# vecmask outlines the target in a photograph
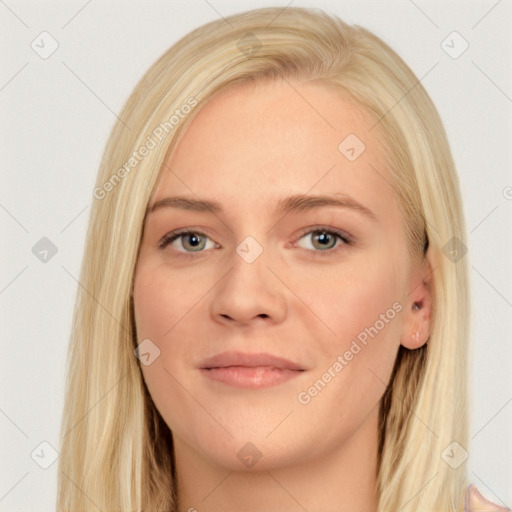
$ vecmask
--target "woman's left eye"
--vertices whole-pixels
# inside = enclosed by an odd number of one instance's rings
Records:
[[[159,248],[163,250],[166,246],[171,245],[179,239],[181,240],[181,248],[174,247],[177,251],[191,255],[194,253],[204,252],[203,249],[214,248],[218,245],[210,239],[207,235],[199,231],[185,230],[180,230],[166,234],[159,243]],[[318,252],[322,255],[333,254],[342,248],[340,246],[351,244],[350,238],[343,232],[330,228],[317,227],[306,232],[299,239],[299,241],[309,236],[312,237],[312,243],[307,249],[312,247],[313,252]],[[211,242],[210,247],[207,247],[207,239]],[[340,244],[336,243],[340,240],[344,243]]]
[[[350,244],[351,241],[346,233],[330,228],[316,228],[305,233],[299,240],[308,237],[312,240],[311,246],[314,248],[320,248],[320,250],[314,252],[319,252],[322,256],[334,253],[341,249],[341,246]],[[342,240],[342,244],[337,244],[338,240]]]

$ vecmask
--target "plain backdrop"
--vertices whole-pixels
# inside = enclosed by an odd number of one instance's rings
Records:
[[[471,381],[473,405],[468,465],[471,479],[487,497],[512,508],[512,353],[511,220],[512,216],[511,123],[512,104],[510,34],[512,23],[512,1],[434,2],[425,0],[310,2],[192,0],[187,2],[107,1],[26,2],[7,0],[0,2],[2,60],[0,70],[1,161],[0,216],[3,249],[0,270],[1,343],[0,424],[1,439],[0,512],[54,511],[58,468],[51,447],[58,449],[63,401],[65,361],[73,307],[94,183],[101,153],[115,117],[143,72],[170,46],[190,30],[219,17],[262,6],[288,6],[317,7],[372,30],[398,52],[412,68],[436,104],[447,131],[460,178],[468,231],[472,302],[472,341],[475,345]],[[37,255],[37,245],[46,236],[58,251],[44,263]],[[44,55],[57,43],[57,49],[49,56]],[[454,58],[468,44],[466,51]]]

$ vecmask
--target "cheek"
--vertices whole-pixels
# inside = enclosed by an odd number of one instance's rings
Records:
[[[391,252],[387,254],[379,254],[377,258],[370,255],[354,259],[346,266],[341,266],[334,271],[330,270],[324,275],[313,274],[307,281],[303,281],[298,294],[307,298],[313,312],[319,316],[336,336],[325,338],[329,345],[338,340],[343,347],[343,340],[351,339],[372,326],[377,322],[379,330],[399,332],[401,323],[401,316],[395,314],[397,309],[401,309],[404,300],[402,286],[395,265],[391,264],[393,256]],[[389,316],[393,320],[385,323],[385,330],[380,321],[382,314],[387,320]]]
[[[196,336],[201,326],[193,320],[199,315],[204,315],[204,297],[210,285],[199,279],[192,279],[185,277],[183,272],[172,271],[160,262],[154,262],[151,257],[146,258],[142,257],[139,261],[134,283],[134,313],[138,344],[149,338],[159,356],[149,366],[141,365],[144,377],[155,402],[159,402],[159,397],[173,393],[181,396],[182,390],[180,383],[189,389],[191,384],[185,370],[194,364],[196,352],[202,348],[202,339]]]
[[[324,336],[316,340],[323,353],[321,363],[302,390],[298,400],[304,407],[305,421],[321,430],[323,422],[328,422],[341,432],[347,433],[356,429],[367,416],[379,403],[390,377],[398,348],[403,320],[403,299],[400,286],[393,265],[388,264],[392,255],[381,255],[377,258],[359,259],[357,264],[340,272],[336,279],[326,280],[326,288],[310,282],[310,293],[314,311],[334,332],[336,336]],[[332,441],[330,434],[325,436],[324,443]]]
[[[185,304],[191,294],[179,293],[180,289],[162,270],[142,261],[138,265],[134,285],[134,312],[138,344],[147,339],[151,340],[151,353],[157,355],[152,357],[150,364],[144,364],[141,358],[141,368],[144,380],[154,404],[166,423],[173,429],[183,421],[179,419],[178,411],[186,411],[187,397],[183,387],[184,380],[180,374],[179,370],[187,354],[185,353],[186,345],[181,343],[170,343],[179,331],[180,327],[180,321],[186,317],[186,313],[192,308],[193,304]]]
[[[399,345],[403,321],[404,300],[401,277],[397,272],[398,266],[391,263],[400,259],[390,248],[388,251],[353,259],[350,264],[340,268],[334,276],[331,272],[322,279],[312,277],[298,293],[309,294],[309,302],[313,311],[329,328],[334,335],[322,336],[317,339],[318,349],[322,351],[322,365],[317,371],[325,372],[337,362],[339,363],[333,371],[336,375],[332,388],[337,388],[340,393],[347,389],[351,389],[351,398],[346,398],[356,403],[375,402],[382,394],[391,374],[394,361]],[[343,370],[337,373],[340,368],[339,364],[343,365]]]
[[[143,338],[150,338],[158,345],[164,346],[169,345],[168,341],[183,327],[182,321],[195,309],[208,287],[196,280],[190,279],[184,281],[176,272],[172,272],[163,265],[153,264],[149,259],[149,263],[141,262],[138,267],[134,284],[134,311],[139,343]]]

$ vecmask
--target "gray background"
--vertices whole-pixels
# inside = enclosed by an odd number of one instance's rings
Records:
[[[116,115],[142,73],[177,39],[203,23],[240,11],[263,6],[316,6],[370,29],[391,45],[409,64],[431,96],[445,124],[460,177],[469,236],[470,273],[473,303],[472,336],[475,347],[471,382],[474,403],[468,461],[471,480],[491,499],[512,508],[512,379],[509,372],[512,359],[511,215],[512,211],[511,124],[512,99],[509,32],[512,20],[512,1],[442,2],[402,0],[391,2],[287,2],[196,0],[185,2],[102,1],[32,2],[0,1],[2,64],[0,69],[1,163],[0,213],[3,247],[0,269],[0,297],[2,336],[0,415],[0,511],[54,511],[58,466],[47,443],[58,449],[64,385],[64,367],[73,306],[94,182],[103,146]],[[440,43],[455,30],[470,44],[467,50],[456,59],[446,53]],[[48,237],[59,251],[42,263],[31,250],[42,237]],[[30,44],[50,49],[50,41],[37,36],[47,30],[60,46],[47,58],[41,58]],[[461,40],[448,39],[454,51],[461,48]]]

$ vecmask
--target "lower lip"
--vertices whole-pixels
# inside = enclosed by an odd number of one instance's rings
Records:
[[[267,367],[254,367],[232,366],[228,367],[205,369],[200,369],[203,374],[210,379],[216,381],[236,387],[256,389],[275,386],[294,378],[303,372],[299,370],[282,369]]]

